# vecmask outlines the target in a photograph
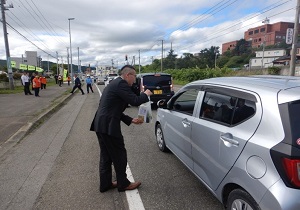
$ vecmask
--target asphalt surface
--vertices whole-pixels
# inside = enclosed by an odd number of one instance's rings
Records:
[[[40,97],[36,97],[33,95],[25,95],[24,93],[12,94],[1,94],[0,97],[0,141],[0,155],[10,147],[17,143],[25,136],[37,126],[50,114],[61,106],[63,102],[68,100],[71,95],[69,92],[72,87],[71,85],[63,84],[61,88],[57,85],[53,86],[48,86],[46,89],[40,90]],[[30,92],[34,93],[33,91]]]
[[[77,91],[73,95],[69,93],[71,87],[66,85],[62,87],[54,86],[42,91],[39,98],[19,94],[14,96],[0,95],[1,102],[6,103],[5,107],[10,110],[1,115],[0,122],[10,128],[12,134],[1,143],[0,148],[0,210],[9,209],[16,210],[38,209],[102,209],[125,210],[129,209],[128,193],[119,193],[116,189],[99,194],[99,147],[95,133],[89,131],[89,126],[97,108],[100,96],[94,88],[94,93],[82,95]],[[143,183],[139,190],[128,192],[141,195],[145,209],[222,209],[220,204],[172,154],[158,151],[154,138],[152,124],[145,124],[138,126],[123,126],[128,153],[128,160],[135,180],[139,180]],[[132,107],[126,110],[130,116],[134,116],[138,113],[136,107]],[[36,100],[40,100],[40,113],[35,109],[28,109],[28,106],[36,106]],[[16,106],[16,102],[21,102],[30,97],[30,102],[26,101],[27,106]],[[142,208],[135,206],[131,210],[142,210]],[[26,111],[27,122],[22,114]],[[15,114],[9,113],[15,110]],[[21,125],[21,119],[25,122]]]

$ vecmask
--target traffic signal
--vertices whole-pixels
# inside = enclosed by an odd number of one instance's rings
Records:
[[[127,62],[128,59],[127,55],[125,55],[125,59]]]

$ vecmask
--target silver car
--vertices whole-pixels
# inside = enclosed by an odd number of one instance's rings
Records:
[[[168,102],[163,100],[158,102],[157,119],[155,126],[155,133],[159,149],[164,152],[171,150],[219,200],[227,209],[234,210],[250,209],[257,210],[276,209],[295,210],[300,210],[300,82],[300,78],[279,76],[257,76],[255,77],[229,77],[201,80],[190,83],[181,88]]]

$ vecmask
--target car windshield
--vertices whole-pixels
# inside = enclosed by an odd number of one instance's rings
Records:
[[[143,77],[143,81],[144,85],[151,86],[156,86],[171,85],[171,77],[168,75],[157,75],[159,76],[152,75],[148,75],[150,76],[145,76]]]

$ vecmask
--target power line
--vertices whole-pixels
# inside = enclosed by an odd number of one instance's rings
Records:
[[[57,58],[39,47],[34,43],[28,39],[28,38],[21,34],[21,33],[8,23],[6,22],[7,25],[13,30],[21,36],[26,40],[32,44],[33,45],[40,50],[53,58]]]

